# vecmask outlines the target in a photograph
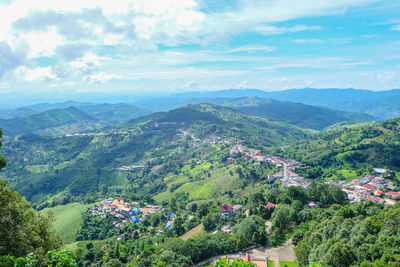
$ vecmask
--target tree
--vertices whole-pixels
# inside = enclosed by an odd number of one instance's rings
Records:
[[[0,179],[0,255],[12,255],[18,257],[22,257],[33,251],[40,258],[44,258],[46,252],[53,249],[58,249],[61,244],[60,238],[56,235],[55,231],[51,225],[53,218],[50,216],[43,216],[32,208],[29,203],[11,188],[6,181]]]
[[[185,228],[183,226],[184,221],[183,220],[181,217],[177,217],[174,222],[174,225],[173,230],[174,230],[176,235],[178,236],[182,235],[185,231]]]
[[[59,251],[52,250],[47,253],[48,259],[48,267],[76,267],[78,266],[70,250],[67,250]]]
[[[285,204],[279,204],[278,206],[274,211],[271,218],[272,222],[272,225],[273,229],[278,229],[276,230],[281,231],[286,228],[290,225],[290,219],[289,221],[290,213],[291,209],[289,205]]]

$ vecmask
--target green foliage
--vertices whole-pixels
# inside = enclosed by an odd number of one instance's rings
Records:
[[[203,216],[202,220],[201,220],[205,230],[209,232],[212,231],[213,231],[218,227],[216,226],[220,226],[226,221],[225,219],[221,214],[220,212],[215,212],[207,214],[204,218]]]
[[[364,204],[353,204],[349,206],[345,206],[339,209],[333,206],[329,209],[319,211],[311,222],[310,227],[305,232],[304,237],[298,244],[295,250],[298,261],[301,266],[307,266],[311,263],[315,263],[324,266],[338,266],[363,265],[368,266],[369,263],[377,262],[381,261],[386,263],[390,261],[400,263],[397,256],[388,257],[388,255],[399,255],[400,233],[400,205],[397,205],[384,207],[377,204],[368,203]]]
[[[365,114],[339,111],[333,110],[326,108],[301,104],[299,103],[283,102],[275,100],[267,99],[251,98],[252,102],[245,105],[234,107],[237,109],[248,114],[264,117],[269,119],[276,120],[299,126],[303,128],[308,128],[317,130],[321,130],[331,125],[343,122],[356,121],[371,121],[375,119],[373,117]],[[231,101],[235,103],[235,100]]]
[[[0,266],[7,267],[34,267],[37,265],[38,261],[34,255],[32,254],[34,253],[29,253],[26,257],[22,257],[16,258],[13,256],[0,256]]]
[[[91,117],[79,110],[75,108],[69,108],[65,109],[57,109],[46,111],[42,113],[32,115],[25,117],[19,117],[11,119],[5,120],[0,118],[0,127],[2,127],[6,136],[13,136],[24,133],[31,133],[38,132],[46,130],[45,129],[58,127],[78,122],[83,121],[88,125],[85,126],[89,129],[93,129],[96,126],[93,121]],[[82,123],[81,127],[84,125]]]
[[[114,219],[110,216],[106,216],[106,218],[97,217],[92,215],[85,212],[83,216],[83,220],[80,228],[76,235],[76,241],[85,240],[99,240],[108,238],[115,234],[115,228],[113,227],[113,223]]]
[[[266,244],[265,221],[261,217],[252,215],[252,216],[246,218],[242,220],[236,225],[233,227],[232,232],[237,235],[240,240],[238,247],[241,249],[253,244]]]
[[[52,250],[47,253],[48,259],[48,263],[49,263],[48,267],[76,267],[78,266],[73,256],[71,251],[67,250],[59,251]]]
[[[0,255],[12,255],[17,257],[21,257],[33,252],[41,258],[43,258],[45,253],[50,250],[58,248],[60,245],[60,240],[51,225],[52,219],[51,217],[43,216],[31,208],[30,204],[17,193],[13,191],[6,181],[0,179]]]

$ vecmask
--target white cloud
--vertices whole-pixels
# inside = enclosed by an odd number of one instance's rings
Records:
[[[113,74],[108,74],[104,72],[100,72],[93,74],[84,76],[82,80],[91,84],[97,83],[104,84],[112,80],[122,79],[122,77],[121,75]]]
[[[386,83],[386,82],[394,80],[396,78],[396,74],[394,72],[390,71],[385,71],[385,72],[377,74],[376,79],[378,82],[382,83]]]
[[[319,44],[324,43],[324,41],[319,39],[315,39],[311,38],[313,39],[296,39],[292,41],[298,44]]]
[[[188,87],[192,88],[196,88],[197,87],[197,83],[196,82],[192,80],[193,81],[189,81],[187,84]]]
[[[99,56],[92,54],[86,54],[86,55],[79,59],[70,62],[69,65],[72,69],[81,72],[85,74],[89,74],[99,70],[100,66]]]
[[[247,52],[251,53],[256,52],[271,52],[275,50],[275,47],[271,46],[259,45],[247,45],[245,46],[236,47],[229,49],[227,49],[226,52],[230,53],[243,52]]]
[[[52,71],[51,67],[44,67],[46,68],[38,67],[33,69],[29,69],[24,66],[21,66],[15,70],[16,75],[20,80],[28,82],[34,82],[46,80],[52,80],[57,78],[55,74]]]
[[[393,25],[391,29],[395,31],[400,31],[400,25],[395,25],[394,27]]]
[[[248,88],[248,81],[246,80],[243,81],[236,87],[240,89],[244,89]]]
[[[322,28],[319,26],[313,26],[297,25],[293,27],[281,27],[266,25],[260,25],[262,26],[258,26],[254,29],[259,33],[265,35],[270,35],[287,33],[291,33],[309,30],[318,30]]]

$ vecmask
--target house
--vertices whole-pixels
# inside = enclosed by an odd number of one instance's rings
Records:
[[[318,207],[318,203],[317,205],[314,201],[309,201],[311,202],[308,202],[307,206],[311,208],[313,208]]]
[[[227,234],[231,233],[231,225],[228,224],[228,225],[223,226],[221,229],[222,232],[225,233],[229,233]]]
[[[374,186],[370,184],[365,184],[363,187],[365,188],[367,192],[372,192],[378,189]]]
[[[400,192],[388,192],[384,194],[386,195],[386,196],[391,199],[396,200],[400,200]]]
[[[234,214],[234,206],[233,204],[229,204],[226,203],[222,204],[221,208],[221,212],[224,217],[228,220],[230,220],[230,219]]]
[[[271,210],[269,209],[274,209],[278,206],[277,205],[270,202],[268,202],[265,206],[266,209]]]
[[[139,222],[139,218],[135,216],[131,216],[131,219],[133,223],[138,223]]]
[[[381,174],[383,174],[387,172],[387,170],[382,168],[375,168],[373,169],[376,173]]]
[[[384,193],[380,190],[376,190],[374,193],[375,196],[379,197]]]

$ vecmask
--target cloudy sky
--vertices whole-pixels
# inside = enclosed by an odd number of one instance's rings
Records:
[[[43,93],[105,92],[109,93],[134,92],[142,93],[195,91],[234,88],[256,88],[268,90],[309,87],[320,88],[359,88],[377,90],[400,88],[400,1],[355,0],[115,0],[0,0],[0,95],[24,93],[38,94]]]

